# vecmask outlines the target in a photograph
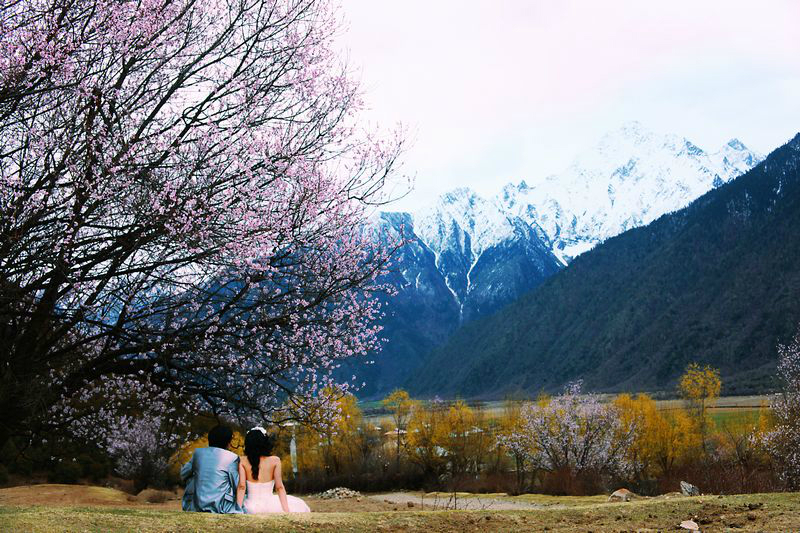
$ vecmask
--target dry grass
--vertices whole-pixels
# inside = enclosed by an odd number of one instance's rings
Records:
[[[0,505],[22,505],[26,504],[49,505],[73,505],[77,504],[91,506],[128,506],[136,504],[136,498],[122,491],[116,489],[96,486],[52,484],[42,484],[40,485],[29,485],[0,489]]]
[[[661,498],[643,499],[628,503],[605,503],[605,497],[566,498],[536,495],[524,495],[512,499],[541,506],[535,510],[491,511],[422,511],[410,510],[388,511],[377,510],[380,502],[370,502],[368,498],[327,502],[329,512],[315,512],[309,515],[238,516],[186,513],[165,506],[176,502],[156,505],[121,501],[115,490],[92,487],[76,487],[96,503],[79,505],[77,495],[71,504],[63,503],[67,490],[61,485],[38,488],[39,492],[55,498],[47,504],[25,505],[10,501],[22,495],[22,488],[0,490],[0,530],[41,532],[60,531],[136,531],[159,532],[188,531],[268,531],[323,532],[346,531],[371,533],[409,531],[439,532],[532,531],[675,531],[682,520],[693,518],[706,531],[736,530],[745,531],[788,531],[800,529],[800,493],[785,493],[665,499]],[[358,505],[377,507],[358,509]],[[38,489],[29,486],[30,494]],[[464,494],[463,498],[476,497]]]
[[[134,496],[122,491],[112,488],[78,485],[50,484],[38,484],[0,489],[0,506],[19,506],[100,507],[122,507],[131,509],[164,510],[181,511],[181,492],[169,493],[165,491],[146,491],[138,496]],[[380,499],[364,497],[358,499],[338,500],[326,500],[310,498],[304,498],[314,512],[370,512],[391,511],[398,508],[396,504],[387,503]],[[150,497],[148,493],[156,492],[165,496],[164,501],[153,501],[162,499]]]

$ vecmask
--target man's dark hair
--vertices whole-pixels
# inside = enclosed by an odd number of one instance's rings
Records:
[[[208,442],[210,447],[215,447],[225,449],[227,448],[231,441],[234,433],[230,427],[221,425],[217,425],[208,432]]]

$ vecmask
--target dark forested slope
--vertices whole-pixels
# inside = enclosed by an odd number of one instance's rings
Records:
[[[444,346],[436,350],[426,365],[406,382],[409,389],[418,394],[497,398],[507,393],[557,389],[567,381],[583,378],[588,389],[613,391],[673,389],[676,379],[690,360],[721,367],[726,393],[756,392],[771,387],[776,357],[776,342],[787,340],[800,320],[800,134],[752,170],[728,184],[706,194],[686,208],[664,216],[648,226],[625,232],[575,259],[569,267],[500,312],[463,328]]]

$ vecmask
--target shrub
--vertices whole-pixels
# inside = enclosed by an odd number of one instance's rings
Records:
[[[618,476],[629,476],[633,471],[628,451],[633,443],[636,427],[623,425],[619,410],[613,405],[602,403],[597,395],[582,395],[580,382],[568,385],[562,395],[525,405],[522,409],[520,423],[512,433],[498,436],[498,444],[510,450],[524,455],[528,464],[545,473],[546,490],[556,493],[563,491],[568,494],[585,493],[602,489],[604,480]]]
[[[82,453],[76,458],[77,462],[81,469],[81,473],[82,477],[91,479],[94,482],[98,482],[107,477],[110,472],[110,466],[107,459],[86,453]]]
[[[74,461],[64,461],[57,464],[50,474],[49,478],[52,483],[73,484],[77,484],[82,473],[82,469],[78,463]]]
[[[90,478],[94,482],[98,482],[106,478],[110,473],[110,467],[107,462],[99,461],[93,461],[87,465],[87,466],[84,470],[84,476]]]
[[[146,489],[136,496],[138,499],[143,500],[149,503],[155,503],[153,504],[163,503],[167,501],[172,497],[172,493],[164,490]]]
[[[33,466],[30,461],[22,460],[16,460],[11,466],[11,472],[25,477],[30,476],[33,472]]]
[[[762,440],[767,450],[773,459],[779,475],[784,484],[791,490],[800,490],[800,331],[794,338],[792,343],[786,346],[779,346],[779,352],[780,358],[778,366],[779,377],[783,383],[782,393],[775,400],[772,407],[775,421],[775,428],[764,436]]]
[[[115,464],[115,471],[122,477],[133,480],[135,490],[139,492],[149,486],[163,489],[167,484],[170,458],[177,449],[180,437],[169,425],[163,416],[156,415],[126,418],[125,424],[119,426],[107,445]]]

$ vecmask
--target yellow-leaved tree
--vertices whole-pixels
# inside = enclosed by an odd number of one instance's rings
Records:
[[[407,391],[400,389],[396,389],[381,401],[382,406],[388,410],[391,414],[394,425],[395,439],[395,451],[396,469],[399,473],[401,450],[405,447],[406,441],[405,435],[407,434],[409,420],[415,403],[410,397]]]
[[[326,389],[321,393],[332,396],[329,401],[336,407],[328,415],[302,428],[297,437],[298,457],[298,466],[300,470],[324,470],[326,475],[340,474],[346,469],[355,465],[361,455],[359,438],[361,434],[358,430],[363,417],[355,396],[349,393],[343,394],[336,390]]]
[[[677,408],[662,412],[655,428],[655,459],[663,476],[669,476],[675,467],[692,459],[697,455],[701,442],[701,436],[694,429],[694,422],[684,409]]]
[[[691,459],[700,443],[699,435],[695,430],[693,422],[684,409],[679,408],[664,410],[659,409],[657,404],[648,394],[640,394],[635,397],[627,394],[620,394],[613,403],[618,408],[623,425],[623,431],[627,432],[630,428],[634,429],[634,441],[629,451],[631,463],[634,467],[634,474],[641,479],[669,475],[676,466]]]
[[[691,415],[694,421],[696,430],[699,434],[702,444],[703,451],[705,452],[708,433],[709,422],[707,414],[707,408],[719,396],[721,389],[721,380],[719,370],[707,365],[703,367],[694,362],[688,365],[686,370],[680,379],[678,388],[681,395],[686,401]]]
[[[431,477],[438,475],[445,464],[444,450],[443,445],[447,436],[446,411],[443,403],[435,401],[428,405],[418,404],[414,407],[408,424],[407,445],[410,459],[421,468],[424,474]]]
[[[444,418],[444,426],[442,444],[454,475],[462,474],[476,463],[476,458],[479,453],[479,444],[482,438],[482,429],[476,426],[477,420],[475,413],[464,401],[459,400],[450,406]]]
[[[651,474],[655,460],[656,438],[657,440],[656,429],[660,415],[654,399],[645,394],[640,394],[634,397],[628,394],[620,394],[613,402],[618,410],[622,424],[620,429],[622,435],[634,434],[634,440],[628,450],[629,461],[633,468],[634,477],[641,480]]]

